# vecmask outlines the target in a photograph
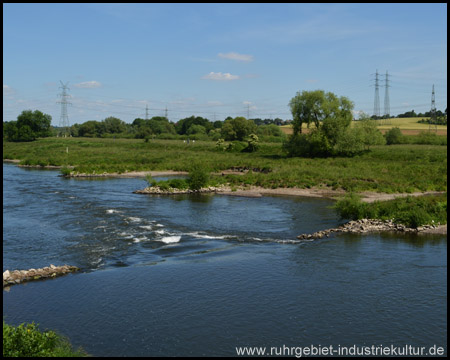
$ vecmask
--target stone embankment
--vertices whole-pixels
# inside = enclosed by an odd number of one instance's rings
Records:
[[[409,228],[404,225],[394,223],[390,220],[362,219],[361,220],[351,221],[336,228],[319,231],[311,234],[302,234],[296,237],[301,240],[310,239],[319,239],[325,237],[329,237],[330,234],[343,232],[346,233],[353,233],[358,234],[374,232],[392,231],[406,233],[432,233],[431,229],[438,228],[434,225],[426,225],[416,228]]]
[[[212,187],[214,186],[198,189],[200,190],[182,189],[171,188],[168,190],[162,189],[157,186],[151,186],[153,187],[148,187],[144,189],[140,190],[133,191],[133,193],[140,194],[148,194],[165,195],[188,194],[208,193],[212,193],[223,192],[229,189],[225,187]]]
[[[7,270],[3,272],[3,287],[4,287],[29,281],[51,278],[68,274],[80,270],[75,266],[64,265],[62,266],[56,266],[52,264],[50,266],[38,269],[21,270],[17,270],[11,271]]]

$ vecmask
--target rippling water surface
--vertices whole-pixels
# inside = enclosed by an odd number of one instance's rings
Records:
[[[342,235],[311,242],[298,242],[297,235],[339,225],[330,200],[280,197],[245,198],[218,195],[186,196],[151,196],[131,193],[146,186],[143,179],[62,179],[55,171],[27,169],[4,163],[3,168],[3,269],[25,269],[66,263],[82,268],[83,272],[55,279],[15,286],[3,294],[3,313],[5,321],[15,324],[25,321],[35,321],[44,327],[58,330],[92,354],[100,356],[235,355],[237,346],[368,345],[382,345],[446,346],[446,302],[447,240],[443,236],[409,237],[377,234],[366,236]]]

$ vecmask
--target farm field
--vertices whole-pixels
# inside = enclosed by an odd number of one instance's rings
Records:
[[[394,118],[379,120],[379,128],[382,133],[384,133],[393,127],[397,127],[401,130],[404,135],[416,135],[423,131],[429,131],[429,125],[422,123],[418,123],[419,120],[424,119],[420,117],[414,117],[412,118]],[[447,126],[441,125],[437,125],[437,135],[447,135]],[[283,125],[281,128],[285,134],[292,134],[292,125]],[[303,124],[303,130],[304,128],[306,133],[308,130],[306,124]]]

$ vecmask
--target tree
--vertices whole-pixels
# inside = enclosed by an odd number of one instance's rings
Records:
[[[398,144],[402,142],[403,135],[401,131],[398,127],[393,127],[385,133],[385,137],[387,145]]]
[[[19,130],[24,126],[29,126],[31,133],[27,130],[24,132],[35,138],[40,137],[46,137],[51,136],[51,115],[45,114],[38,110],[33,111],[29,110],[25,110],[18,116],[17,121],[17,126]]]
[[[378,128],[376,121],[372,120],[367,116],[362,117],[355,125],[355,129],[360,132],[361,139],[363,144],[368,151],[370,148],[370,146],[377,145],[384,145],[386,142],[386,140],[381,132]]]
[[[9,141],[32,141],[39,137],[46,137],[51,136],[51,115],[45,114],[38,110],[33,111],[31,110],[25,110],[17,117],[17,121],[12,121],[4,123],[4,136]]]
[[[242,117],[238,117],[234,118],[227,118],[224,123],[221,129],[221,134],[224,139],[228,141],[238,140],[241,141],[246,137],[252,133],[255,133],[257,127],[255,123],[251,120],[247,120],[246,118]]]
[[[115,134],[122,133],[126,131],[127,129],[126,123],[120,119],[119,119],[115,117],[108,117],[103,120],[105,131],[106,133]]]
[[[195,124],[192,124],[188,129],[186,132],[187,135],[200,134],[206,134],[206,130],[204,126]]]
[[[194,125],[199,125],[205,128],[205,133],[209,132],[214,126],[208,119],[196,116],[192,116],[188,118],[181,119],[176,123],[175,128],[176,132],[181,135],[188,134],[188,130]]]
[[[331,154],[338,140],[345,132],[350,125],[353,117],[352,114],[353,104],[347,97],[337,97],[335,94],[321,90],[309,91],[297,92],[296,96],[289,103],[293,117],[293,133],[285,144],[284,148],[290,156],[327,156]],[[309,129],[313,123],[314,127],[307,135],[302,134],[302,126],[305,123]]]

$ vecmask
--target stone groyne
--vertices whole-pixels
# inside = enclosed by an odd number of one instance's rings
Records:
[[[3,287],[18,284],[25,282],[43,279],[52,278],[81,270],[75,266],[64,265],[62,266],[56,266],[52,264],[50,266],[38,269],[21,270],[17,270],[11,271],[7,270],[3,272]]]
[[[151,186],[153,187],[148,187],[144,189],[140,190],[133,191],[133,193],[140,194],[144,194],[165,195],[188,194],[210,193],[214,193],[226,191],[228,189],[224,187],[212,187],[214,186],[198,189],[200,190],[182,189],[184,190],[174,188],[170,188],[169,190],[162,189],[157,186]]]
[[[360,234],[374,232],[392,231],[406,233],[432,233],[434,232],[429,230],[437,229],[437,225],[426,225],[416,228],[409,228],[405,225],[393,223],[392,220],[364,219],[359,220],[353,220],[336,228],[333,228],[316,232],[311,234],[302,234],[296,237],[301,240],[312,239],[319,239],[325,237],[329,237],[330,234],[343,232],[346,233],[351,233]],[[446,225],[445,227],[445,234],[446,232]]]

